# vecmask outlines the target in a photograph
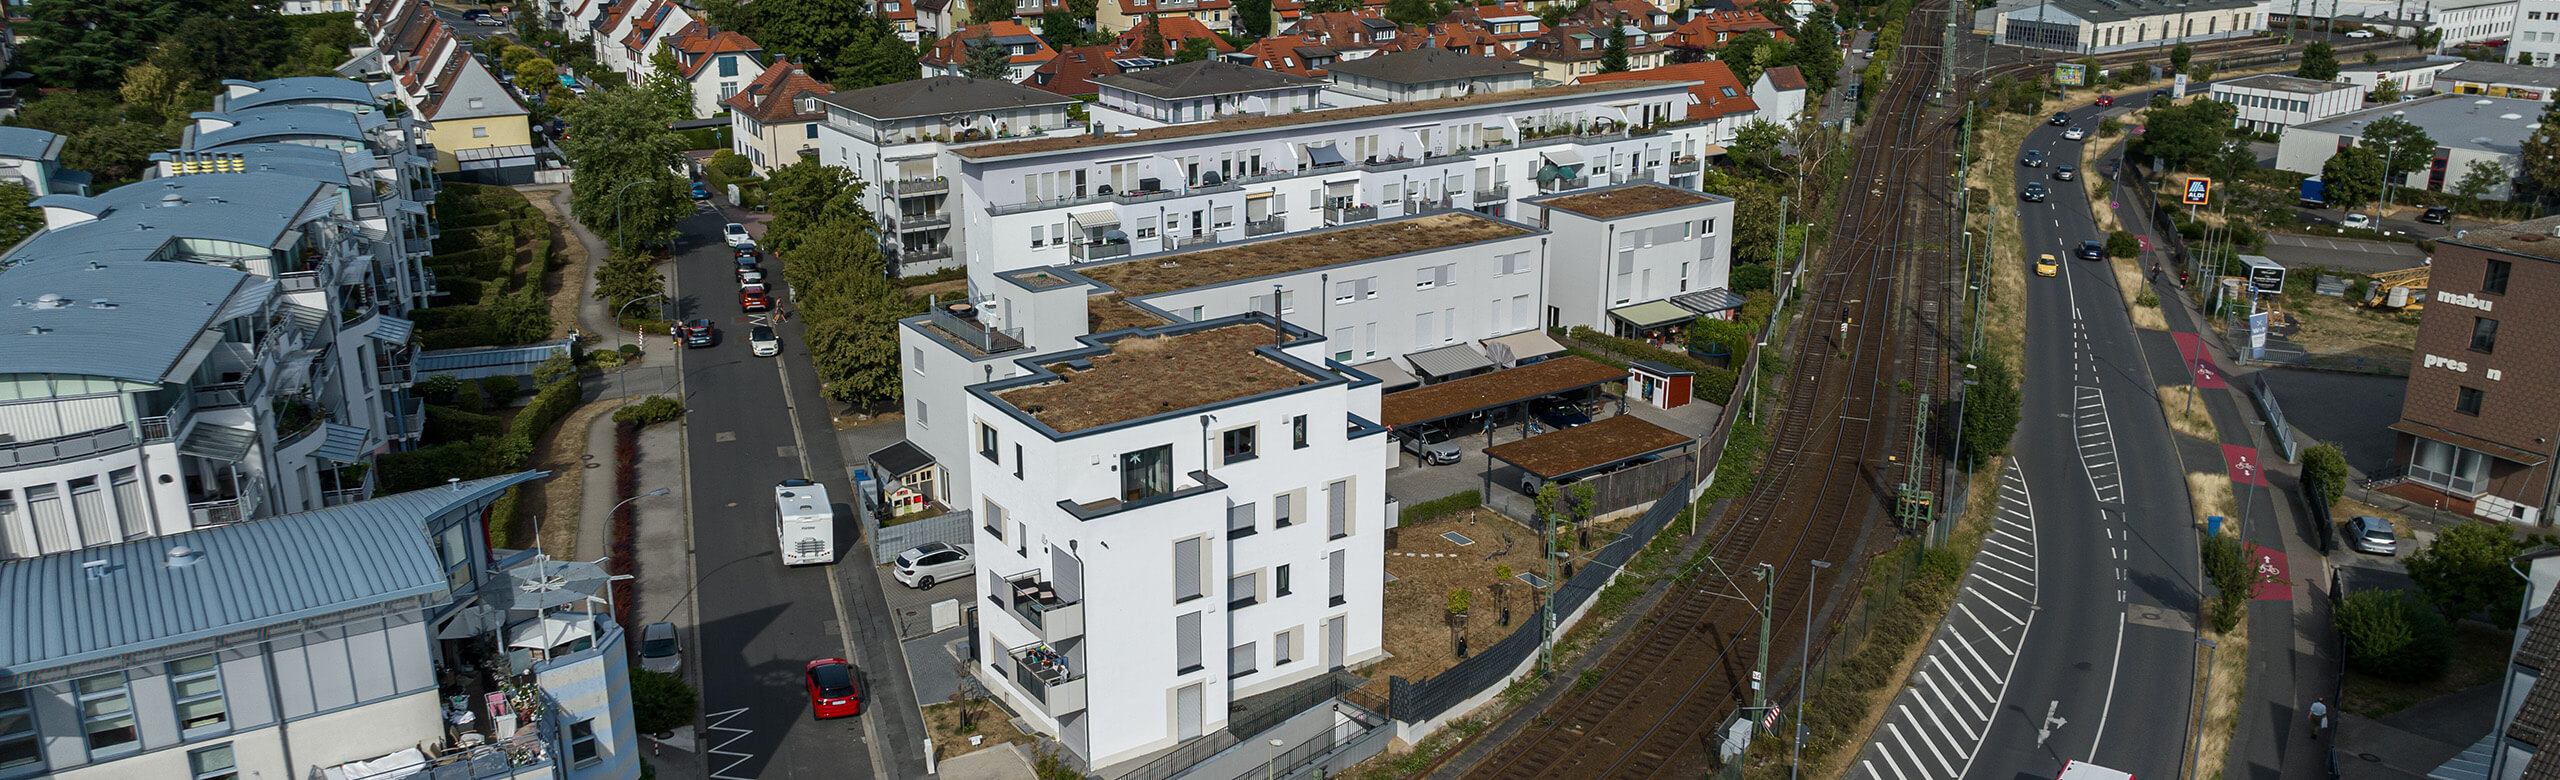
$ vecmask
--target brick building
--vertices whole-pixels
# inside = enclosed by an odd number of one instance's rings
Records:
[[[2393,424],[2398,481],[2384,490],[2410,499],[2493,520],[2531,526],[2546,524],[2555,504],[2553,459],[2560,443],[2560,356],[2546,346],[2560,342],[2560,314],[2535,303],[2560,299],[2560,215],[2486,229],[2442,240],[2432,261],[2431,293],[2423,314],[2400,421]]]

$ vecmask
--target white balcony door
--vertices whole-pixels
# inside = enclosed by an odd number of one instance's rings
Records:
[[[1177,688],[1176,705],[1177,739],[1186,742],[1199,738],[1203,732],[1203,689],[1201,684],[1196,683]]]

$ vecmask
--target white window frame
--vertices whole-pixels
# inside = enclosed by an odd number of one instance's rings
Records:
[[[218,658],[214,654],[208,653],[175,660],[167,665],[172,698],[172,710],[177,716],[183,734],[190,738],[227,731],[230,725]],[[214,713],[212,722],[189,727],[186,712],[187,706],[210,701],[222,708]],[[210,680],[212,687],[210,691],[188,692],[188,685]],[[206,664],[202,669],[184,670],[181,665],[201,661]]]

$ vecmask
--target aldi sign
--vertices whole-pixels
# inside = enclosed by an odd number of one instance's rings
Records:
[[[2185,189],[2182,199],[2183,204],[2193,206],[2202,206],[2208,203],[2211,186],[2211,179],[2202,177],[2187,177],[2185,181]]]

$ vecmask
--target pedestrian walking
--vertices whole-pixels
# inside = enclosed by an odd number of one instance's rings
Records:
[[[2309,708],[2313,739],[2319,739],[2328,726],[2328,708],[2324,698],[2316,698]]]

